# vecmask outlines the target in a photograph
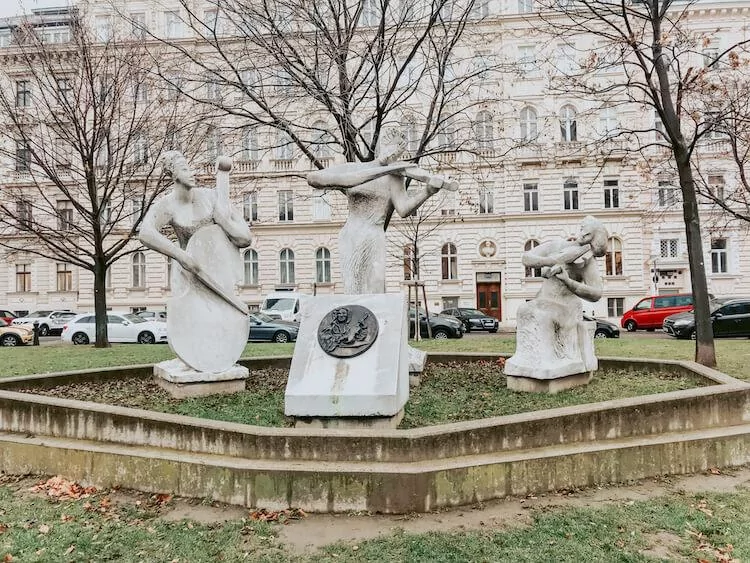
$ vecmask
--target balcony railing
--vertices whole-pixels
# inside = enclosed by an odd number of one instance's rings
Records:
[[[273,159],[271,162],[275,170],[286,171],[291,171],[294,167],[294,159]]]

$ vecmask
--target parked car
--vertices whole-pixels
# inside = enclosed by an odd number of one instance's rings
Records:
[[[710,316],[714,337],[750,337],[750,298],[734,298],[713,301]],[[663,323],[663,330],[675,338],[695,338],[695,321],[694,312],[690,311],[668,316]]]
[[[154,312],[156,311],[140,311],[135,314],[147,321],[155,321],[166,322],[167,317],[167,313],[164,311]]]
[[[456,318],[449,315],[435,314],[431,314],[429,318],[429,324],[433,339],[462,338],[464,334],[465,330],[464,324]],[[428,330],[428,324],[426,315],[420,312],[420,335],[425,338],[429,337]],[[414,330],[416,310],[410,308],[409,315],[409,332],[410,338],[414,338]]]
[[[167,334],[166,323],[154,321],[147,321],[135,314],[124,312],[107,312],[107,327],[109,341],[113,343],[130,343],[151,344],[167,341]],[[68,321],[63,328],[61,339],[65,342],[69,342],[79,345],[85,345],[95,340],[95,316],[90,313],[84,313],[76,316]]]
[[[300,302],[302,294],[296,292],[286,291],[277,291],[269,294],[265,297],[260,306],[260,312],[266,314],[273,319],[300,322]]]
[[[0,310],[0,319],[4,320],[7,324],[11,324],[14,319],[18,317],[17,316],[16,314],[9,310]]]
[[[13,319],[12,324],[17,325],[27,324],[32,325],[36,322],[39,322],[38,330],[40,336],[57,335],[61,334],[65,323],[77,315],[77,313],[67,310],[39,310],[31,313],[26,316]]]
[[[33,340],[33,330],[26,325],[11,325],[0,317],[0,346],[17,346],[25,344],[30,344]]]
[[[452,308],[443,310],[440,314],[453,316],[462,322],[467,332],[474,330],[485,330],[495,334],[498,331],[499,323],[497,319],[486,314],[478,309],[470,308]]]
[[[653,330],[662,327],[665,318],[676,313],[692,310],[693,306],[693,299],[692,294],[674,294],[647,297],[641,300],[621,317],[621,326],[630,332],[640,329]]]
[[[583,320],[588,321],[596,321],[596,327],[594,337],[598,339],[605,338],[620,338],[620,330],[618,326],[612,322],[585,315],[583,315]]]
[[[296,341],[299,329],[299,323],[292,321],[286,321],[274,319],[263,313],[250,313],[250,325],[248,341],[264,341],[282,343]]]

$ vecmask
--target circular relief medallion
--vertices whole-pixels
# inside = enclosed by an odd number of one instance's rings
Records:
[[[485,240],[480,243],[479,251],[481,256],[488,258],[495,256],[497,249],[496,245],[493,241],[489,240]]]
[[[341,358],[355,357],[363,353],[371,347],[378,335],[379,326],[374,314],[367,308],[357,305],[348,305],[334,309],[324,316],[318,327],[318,342],[322,349],[330,356]]]

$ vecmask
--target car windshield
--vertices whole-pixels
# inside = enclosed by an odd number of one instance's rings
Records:
[[[36,311],[31,313],[26,317],[46,317],[52,313],[52,311]]]
[[[269,323],[275,322],[275,320],[271,317],[263,313],[255,312],[257,313],[253,313],[254,317],[258,319],[258,320],[262,322]]]
[[[126,314],[122,316],[129,321],[133,323],[142,323],[146,322],[144,319],[135,314]]]
[[[296,299],[292,298],[270,298],[266,299],[265,310],[278,311],[287,311],[293,309],[296,301]]]
[[[462,309],[461,311],[465,314],[471,316],[487,316],[483,312],[476,309]]]

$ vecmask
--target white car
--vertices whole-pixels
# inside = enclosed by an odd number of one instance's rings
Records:
[[[13,319],[12,325],[32,325],[38,321],[39,336],[46,336],[54,334],[61,334],[64,324],[72,318],[76,316],[76,313],[66,310],[41,310],[33,312],[26,316]]]
[[[124,312],[115,312],[107,311],[107,320],[108,340],[113,343],[129,343],[152,344],[163,342],[167,342],[167,325],[163,322],[147,321],[135,314]],[[85,345],[95,340],[95,316],[91,313],[84,313],[76,316],[65,324],[61,337],[62,341],[80,345]]]

